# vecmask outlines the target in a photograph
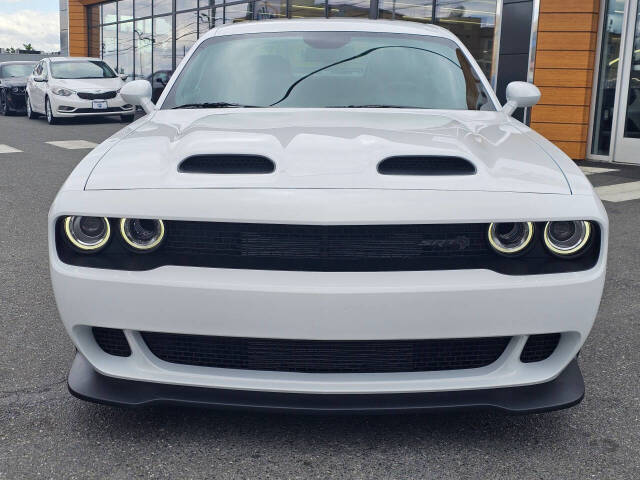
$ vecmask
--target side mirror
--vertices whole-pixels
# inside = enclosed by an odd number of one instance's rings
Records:
[[[519,81],[515,81],[508,84],[506,92],[507,103],[503,106],[502,111],[511,116],[517,108],[524,107],[532,107],[539,101],[541,94],[538,88],[531,83]]]
[[[119,76],[122,81],[126,81],[128,77],[128,75],[126,74],[120,74]]]
[[[125,102],[134,105],[138,105],[142,107],[146,114],[153,111],[154,105],[151,100],[152,94],[152,88],[150,83],[146,80],[135,80],[126,84],[121,88],[120,93]]]
[[[36,82],[45,82],[46,80],[46,78],[45,77],[41,75],[36,75],[38,76],[34,76],[33,79]]]

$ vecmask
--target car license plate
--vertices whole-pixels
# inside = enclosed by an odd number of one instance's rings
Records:
[[[93,101],[92,106],[93,109],[98,110],[102,110],[107,109],[107,102],[105,101]]]

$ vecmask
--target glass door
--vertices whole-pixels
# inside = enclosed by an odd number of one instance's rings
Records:
[[[618,113],[616,140],[614,160],[620,162],[640,164],[640,7],[640,0],[631,0],[627,14],[626,33],[626,38],[621,58],[623,59],[620,98]]]

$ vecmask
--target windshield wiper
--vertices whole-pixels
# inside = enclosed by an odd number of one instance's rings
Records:
[[[325,108],[394,108],[415,109],[419,109],[424,107],[408,106],[402,105],[378,104],[364,104],[360,105],[345,105],[329,106]]]
[[[195,103],[185,104],[173,107],[171,109],[181,109],[204,108],[261,108],[261,107],[250,105],[245,105],[236,103],[226,102],[204,102],[202,103]]]

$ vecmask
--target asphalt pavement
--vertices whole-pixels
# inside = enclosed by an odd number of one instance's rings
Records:
[[[490,412],[380,416],[308,416],[171,408],[124,409],[86,403],[68,394],[65,379],[75,351],[58,317],[50,284],[47,256],[47,211],[60,185],[89,148],[68,149],[69,145],[90,147],[91,143],[48,144],[52,141],[78,141],[98,143],[124,126],[115,119],[68,122],[54,126],[21,117],[0,117],[0,159],[0,388],[0,479],[65,478],[73,479],[106,478],[239,478],[256,479],[279,478],[462,479],[636,479],[640,477],[640,241],[640,199],[605,202],[611,223],[609,267],[604,297],[596,324],[579,357],[587,389],[584,401],[573,409],[527,416],[511,416]],[[640,181],[640,167],[611,167],[606,164],[582,163],[593,168],[589,177],[596,185],[607,186]]]

